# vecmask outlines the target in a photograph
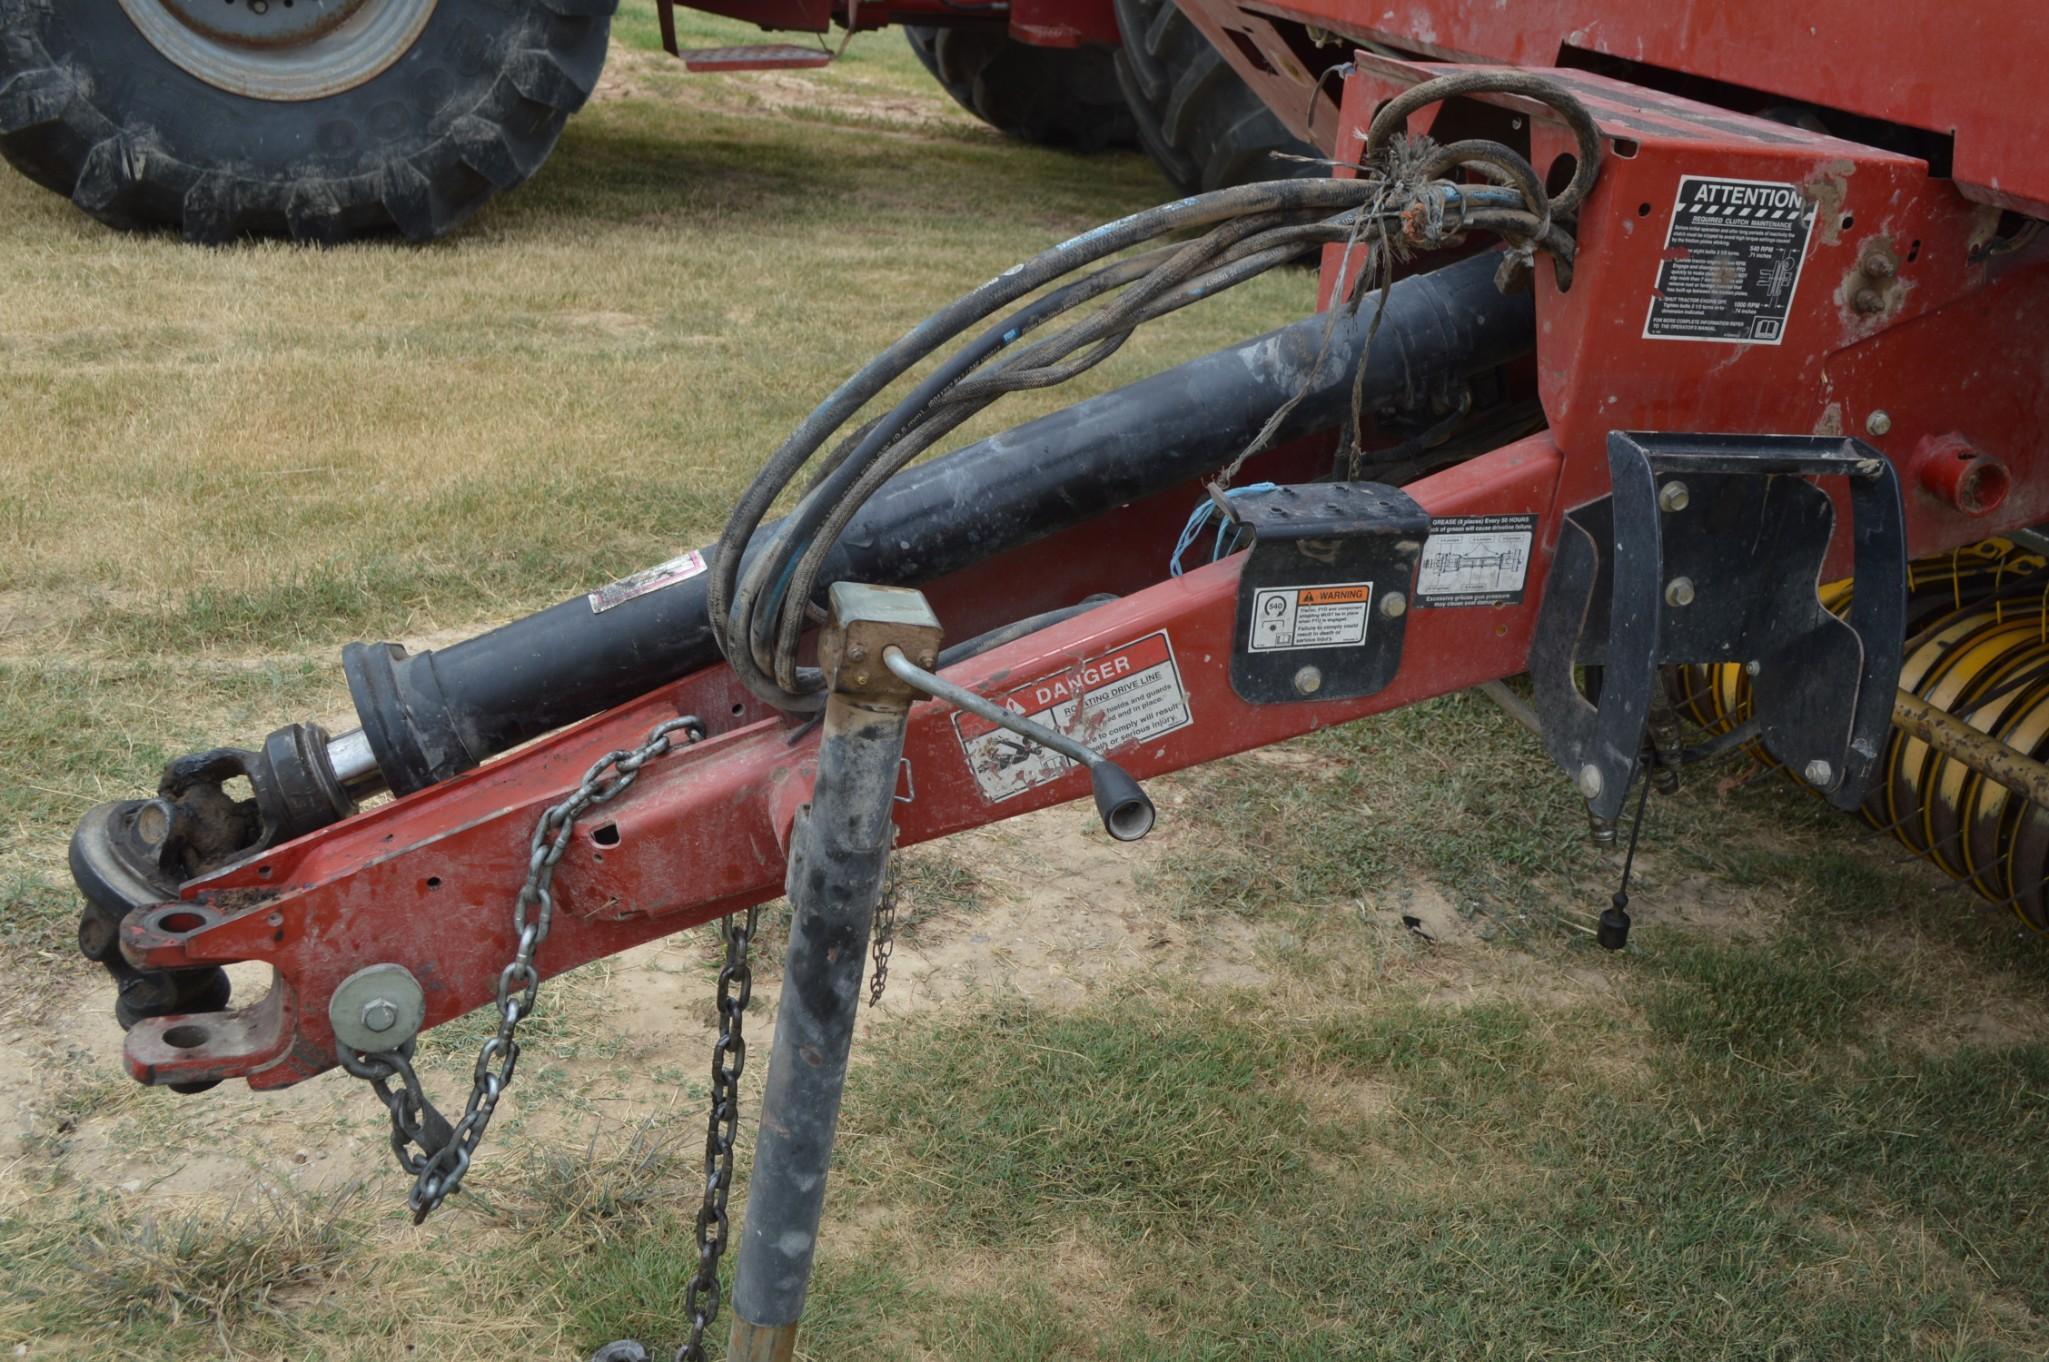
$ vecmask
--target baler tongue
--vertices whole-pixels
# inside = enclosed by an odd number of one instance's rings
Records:
[[[1527,673],[1535,727],[1606,845],[1636,793],[1628,862],[1594,939],[1625,947],[1630,865],[1650,792],[1675,792],[1682,767],[1743,747],[1773,759],[1843,809],[1881,792],[1880,824],[2049,929],[2049,771],[2032,758],[2049,734],[2049,567],[2014,541],[2044,508],[2007,469],[2045,445],[2041,329],[2012,325],[2049,294],[2049,251],[1990,218],[1912,155],[1669,95],[1591,71],[1446,68],[1361,52],[1348,66],[1338,174],[1202,193],[1087,230],[996,276],[909,330],[829,394],[763,463],[716,543],[443,651],[353,644],[343,658],[361,729],[334,737],[309,724],[171,765],[157,798],[96,809],[79,828],[72,869],[90,904],[80,942],[121,981],[130,1071],[149,1084],[288,1086],[340,1064],[378,1086],[419,1215],[458,1189],[512,1072],[543,978],[698,924],[728,924],[686,1358],[697,1358],[720,1306],[755,912],[785,893],[794,913],[736,1284],[730,1358],[790,1358],[802,1314],[865,961],[885,980],[892,850],[1094,794],[1111,837],[1144,836],[1155,813],[1138,781]],[[1321,251],[1326,311],[936,458],[928,456],[1002,397],[1065,383],[1124,350],[1142,326]],[[439,1118],[410,1063],[416,1034],[495,1002],[462,1115]],[[756,46],[687,54],[694,70],[823,65],[822,49]],[[220,965],[268,962],[275,986],[260,1004],[229,1012]],[[1393,277],[1429,251],[1455,262]]]

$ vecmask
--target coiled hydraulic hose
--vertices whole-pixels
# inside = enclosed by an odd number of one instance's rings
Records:
[[[1865,820],[1998,906],[2011,908],[2033,930],[2049,933],[2049,808],[2031,798],[2033,786],[2014,771],[2001,772],[2001,751],[2030,764],[2049,756],[2049,565],[2037,554],[2001,538],[1920,560],[1910,566],[1907,642],[1900,682],[1903,698],[1875,771],[1873,786],[1862,811]],[[1749,678],[1740,663],[1678,668],[1668,678],[1674,701],[1715,735],[1688,751],[1689,758],[1747,744],[1755,735]],[[1981,753],[1961,752],[1934,730],[1942,715],[1964,731]],[[1840,614],[1850,605],[1848,582],[1822,588],[1823,605]]]
[[[1579,206],[1598,171],[1602,147],[1592,119],[1569,93],[1538,76],[1507,74],[1445,78],[1420,84],[1395,103],[1411,111],[1452,96],[1498,91],[1530,96],[1558,109],[1581,143],[1580,163],[1567,190],[1552,198],[1524,157],[1497,142],[1457,142],[1444,147],[1376,132],[1359,178],[1260,183],[1194,196],[1093,228],[994,278],[913,328],[828,396],[770,458],[740,500],[720,539],[707,589],[712,630],[733,671],[757,696],[785,711],[810,712],[823,706],[822,674],[797,662],[802,635],[818,618],[819,577],[835,543],[857,511],[890,477],[1006,393],[1061,383],[1114,355],[1138,326],[1218,294],[1323,244],[1366,245],[1381,259],[1452,245],[1474,229],[1502,236],[1524,260],[1537,249],[1550,253],[1564,281],[1575,243],[1556,220]],[[885,411],[856,426],[819,459],[819,452],[868,405],[918,364],[978,325],[984,327]],[[745,552],[770,509],[815,459],[817,464],[796,507],[752,556]],[[1100,298],[1108,300],[1057,330],[1052,322]],[[1471,186],[1444,177],[1469,171],[1490,182]],[[1192,240],[1155,244],[1195,228],[1203,233]]]

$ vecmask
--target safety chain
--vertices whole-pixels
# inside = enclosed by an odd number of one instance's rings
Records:
[[[720,923],[728,948],[718,979],[719,1033],[712,1050],[712,1101],[706,1143],[704,1188],[695,1228],[699,1259],[697,1273],[686,1289],[685,1308],[691,1322],[688,1340],[675,1354],[675,1362],[704,1362],[703,1337],[717,1315],[722,1297],[717,1268],[732,1234],[726,1206],[732,1183],[740,1109],[740,1083],[746,1052],[742,1023],[753,987],[747,952],[758,925],[758,907],[748,909],[742,922],[730,917]]]
[[[393,1051],[358,1055],[343,1047],[338,1058],[347,1071],[371,1082],[390,1114],[392,1147],[402,1168],[416,1178],[408,1200],[416,1225],[459,1188],[501,1097],[511,1082],[520,1050],[515,1036],[520,1022],[534,1011],[541,979],[533,961],[551,926],[555,908],[552,886],[556,868],[567,850],[578,818],[630,789],[647,763],[672,751],[671,735],[681,730],[690,744],[704,739],[706,729],[696,717],[686,716],[659,724],[639,748],[613,751],[592,765],[575,791],[545,811],[532,832],[527,876],[516,898],[512,918],[518,946],[495,987],[499,1019],[496,1033],[481,1046],[464,1115],[452,1125],[428,1102],[412,1064],[414,1045],[410,1040]],[[740,975],[746,977],[742,943]],[[722,1019],[721,1047],[728,1034]]]
[[[899,853],[895,848],[896,829],[891,825],[892,846],[888,859],[883,890],[873,919],[872,946],[873,967],[868,1000],[871,1008],[877,1005],[883,997],[894,947],[894,938],[898,915],[900,886]]]

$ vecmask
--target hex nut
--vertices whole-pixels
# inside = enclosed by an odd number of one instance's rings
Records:
[[[1833,778],[1833,770],[1831,764],[1825,760],[1817,758],[1807,763],[1803,771],[1804,776],[1808,783],[1817,787],[1826,787]]]
[[[393,962],[368,966],[342,980],[328,1000],[327,1017],[338,1044],[360,1053],[373,1054],[393,1050],[414,1038],[424,1026],[426,1008],[423,988],[409,970]]]
[[[1890,416],[1885,410],[1874,410],[1867,419],[1866,426],[1868,434],[1877,437],[1882,437],[1890,433],[1893,424]]]
[[[1312,665],[1299,668],[1293,679],[1294,688],[1302,695],[1312,695],[1319,691],[1322,685],[1322,677],[1320,669]]]
[[[1383,597],[1380,608],[1382,614],[1389,619],[1398,618],[1405,614],[1408,607],[1408,603],[1404,594],[1398,591],[1390,591]]]
[[[1667,481],[1660,489],[1657,501],[1662,511],[1675,512],[1685,510],[1690,503],[1690,493],[1685,483],[1677,480]]]
[[[1695,588],[1689,577],[1680,576],[1672,579],[1665,588],[1664,599],[1667,605],[1677,608],[1690,605],[1695,600]]]

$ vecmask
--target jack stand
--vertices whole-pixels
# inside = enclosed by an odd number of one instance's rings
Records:
[[[786,882],[793,918],[761,1113],[743,1232],[738,1242],[728,1362],[789,1362],[807,1294],[873,919],[881,895],[892,841],[892,813],[907,719],[915,691],[881,662],[886,648],[928,661],[938,654],[941,627],[917,591],[839,583],[830,590],[831,619],[821,639],[820,658],[829,686],[812,803],[797,816]]]
[[[838,582],[829,589],[830,616],[818,646],[827,692],[812,800],[798,813],[792,832],[786,883],[793,919],[758,1130],[751,1183],[734,1273],[727,1362],[791,1362],[810,1280],[865,964],[894,838],[892,814],[910,707],[920,694],[980,715],[1090,770],[1099,817],[1110,836],[1127,842],[1147,835],[1156,810],[1137,782],[1101,752],[935,676],[942,630],[921,592]],[[645,1348],[629,1339],[598,1350],[590,1362],[649,1362]]]

